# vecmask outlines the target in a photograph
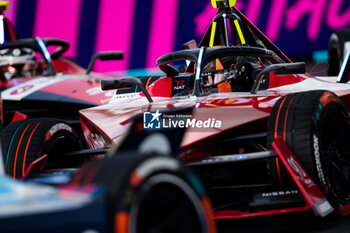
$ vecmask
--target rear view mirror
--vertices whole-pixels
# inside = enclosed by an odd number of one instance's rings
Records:
[[[261,81],[265,74],[272,72],[276,75],[298,74],[302,74],[306,73],[305,62],[299,62],[297,63],[289,63],[273,64],[266,67],[259,73],[257,78],[251,90],[251,94],[256,94],[259,88]]]
[[[86,72],[88,74],[90,73],[96,60],[98,59],[102,61],[113,60],[122,60],[123,58],[123,52],[121,51],[108,51],[106,52],[101,52],[95,53],[92,57],[88,66],[88,68]]]
[[[149,102],[153,102],[152,98],[151,97],[146,89],[143,85],[139,78],[131,77],[124,77],[126,78],[121,78],[107,79],[101,80],[101,86],[102,90],[112,90],[116,89],[129,88],[133,85],[137,85],[142,91],[145,95]]]
[[[184,49],[193,49],[198,48],[198,46],[195,40],[190,40],[192,41],[189,41],[185,43],[181,46],[183,50]]]

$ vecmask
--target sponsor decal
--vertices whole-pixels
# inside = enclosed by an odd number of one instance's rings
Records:
[[[86,93],[91,96],[102,94],[103,94],[107,97],[111,97],[115,94],[115,90],[108,91],[104,91],[98,86],[99,87],[94,87],[86,90]]]
[[[115,94],[115,90],[106,91],[102,91],[101,87],[94,87],[86,90],[86,94],[90,96],[94,96],[102,94],[103,95],[107,98],[105,99],[101,99],[100,102],[102,104],[109,103]]]
[[[44,77],[40,78],[36,78],[8,89],[1,93],[3,101],[4,100],[14,100],[18,101],[41,89],[53,84],[60,82],[69,78],[67,75],[67,78],[46,78]]]
[[[89,146],[91,146],[93,148],[102,148],[108,146],[108,144],[101,135],[100,135],[96,133],[90,133],[89,138]]]
[[[181,90],[185,90],[186,85],[185,84],[185,80],[177,80],[176,79],[175,84],[173,87],[174,91]]]
[[[323,185],[326,185],[326,183],[324,175],[322,168],[322,166],[320,158],[319,141],[318,137],[315,135],[313,135],[313,139],[314,155],[315,159],[316,167],[318,174],[318,176],[320,180]]]
[[[306,173],[304,169],[301,166],[293,157],[289,157],[287,160],[287,161],[293,170],[298,174],[300,178],[309,188],[313,186],[314,184],[313,182]]]
[[[140,94],[138,93],[125,93],[127,94],[114,94],[110,100],[109,103],[121,102],[125,100],[131,99],[135,97],[140,96]],[[113,92],[115,93],[115,91]]]
[[[191,114],[161,114],[158,109],[156,112],[144,112],[143,119],[145,129],[152,129],[169,128],[167,129],[174,128],[187,128],[204,129],[215,128],[219,129],[222,125],[222,121],[214,118],[210,117],[204,120],[200,119],[193,118]]]
[[[288,191],[280,191],[272,192],[262,193],[262,197],[270,197],[285,196],[299,194],[298,190],[290,190]]]
[[[18,95],[23,93],[33,88],[35,86],[33,85],[25,85],[27,86],[23,86],[16,89],[11,92],[10,95]]]
[[[72,128],[66,124],[62,123],[57,123],[59,124],[56,124],[52,127],[50,128],[49,132],[52,137],[56,132],[57,132],[61,130],[65,130],[70,132],[71,134],[72,132]]]

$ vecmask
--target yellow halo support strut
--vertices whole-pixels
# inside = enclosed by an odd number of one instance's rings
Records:
[[[218,6],[218,2],[222,3],[224,2],[228,3],[228,7],[234,7],[236,3],[236,0],[211,0],[211,1],[213,8],[216,8],[214,9],[221,7],[219,6],[224,4],[219,4]]]
[[[246,44],[245,37],[244,39],[243,33],[239,24],[238,20],[234,20],[234,23],[238,33],[240,40],[242,45]]]
[[[217,23],[215,22],[212,23],[211,33],[209,45],[209,47],[213,47],[214,46],[214,42],[216,30],[216,27]]]
[[[8,10],[9,6],[9,2],[5,1],[0,1],[0,10]]]

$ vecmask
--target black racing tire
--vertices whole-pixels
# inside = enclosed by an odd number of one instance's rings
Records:
[[[35,167],[30,171],[29,175],[35,175],[47,169],[74,167],[78,166],[79,161],[77,159],[69,158],[66,159],[61,156],[65,153],[82,149],[83,145],[78,135],[73,129],[73,128],[63,121],[58,119],[29,119],[25,120],[15,121],[4,128],[1,133],[1,140],[4,163],[6,173],[15,179],[23,177],[29,165],[36,160],[46,154],[47,157],[41,165],[42,166]]]
[[[202,232],[213,233],[217,231],[211,211],[211,204],[202,186],[196,176],[195,176],[177,160],[170,157],[154,155],[138,155],[122,154],[108,159],[91,161],[83,166],[72,179],[71,184],[87,185],[91,183],[102,185],[106,192],[106,200],[107,214],[110,224],[111,232],[131,232],[135,233],[152,232],[163,232],[169,233],[176,232],[191,233]]]
[[[276,157],[274,160],[269,160],[268,165],[271,171],[272,182],[273,182],[275,188],[278,188],[283,190],[286,188],[294,185],[294,182],[288,172],[284,165],[280,159]],[[282,102],[282,98],[276,102],[276,103],[272,109],[270,115],[268,122],[268,128],[267,141],[268,149],[272,149],[271,145],[273,140],[274,140],[277,135],[275,135],[276,132],[271,130],[274,130],[276,125],[276,120],[278,113],[279,108],[276,106],[281,106]],[[284,102],[289,104],[290,100],[294,98],[298,94],[289,94]],[[282,126],[279,123],[277,126],[281,130],[283,130]],[[293,100],[290,107],[293,108],[295,103]],[[280,118],[279,116],[279,121],[280,121],[285,118],[282,115]]]
[[[268,133],[267,142],[269,146],[278,135],[283,139],[320,189],[340,215],[349,214],[344,207],[350,205],[350,122],[347,110],[337,95],[329,91],[318,90],[287,95],[279,99],[275,104],[272,110],[268,123]]]
[[[333,33],[330,38],[328,53],[329,57],[329,68],[328,75],[331,76],[337,76],[339,73],[343,62],[344,56],[347,54],[344,54],[345,43],[349,41],[350,43],[350,28],[346,28],[346,29],[339,30]]]

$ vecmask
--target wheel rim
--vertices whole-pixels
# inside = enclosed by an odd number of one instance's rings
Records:
[[[207,227],[204,211],[198,198],[192,188],[185,182],[174,175],[166,174],[159,174],[147,180],[141,187],[130,212],[131,219],[129,223],[130,232],[136,233],[148,233],[152,232],[157,233],[163,233],[182,232],[186,233],[207,232]]]
[[[322,144],[323,144],[322,153],[325,155],[323,161],[323,168],[325,176],[326,185],[329,187],[329,191],[336,200],[341,203],[346,203],[350,201],[350,158],[349,154],[350,148],[348,140],[350,139],[350,135],[349,133],[350,129],[347,115],[338,108],[328,108],[325,112],[325,117],[323,121]]]
[[[69,135],[61,135],[54,139],[49,146],[47,154],[48,154],[47,168],[61,168],[65,167],[76,166],[78,162],[78,160],[74,158],[69,158],[67,159],[63,158],[64,154],[81,149],[81,147],[77,141],[72,137]]]

